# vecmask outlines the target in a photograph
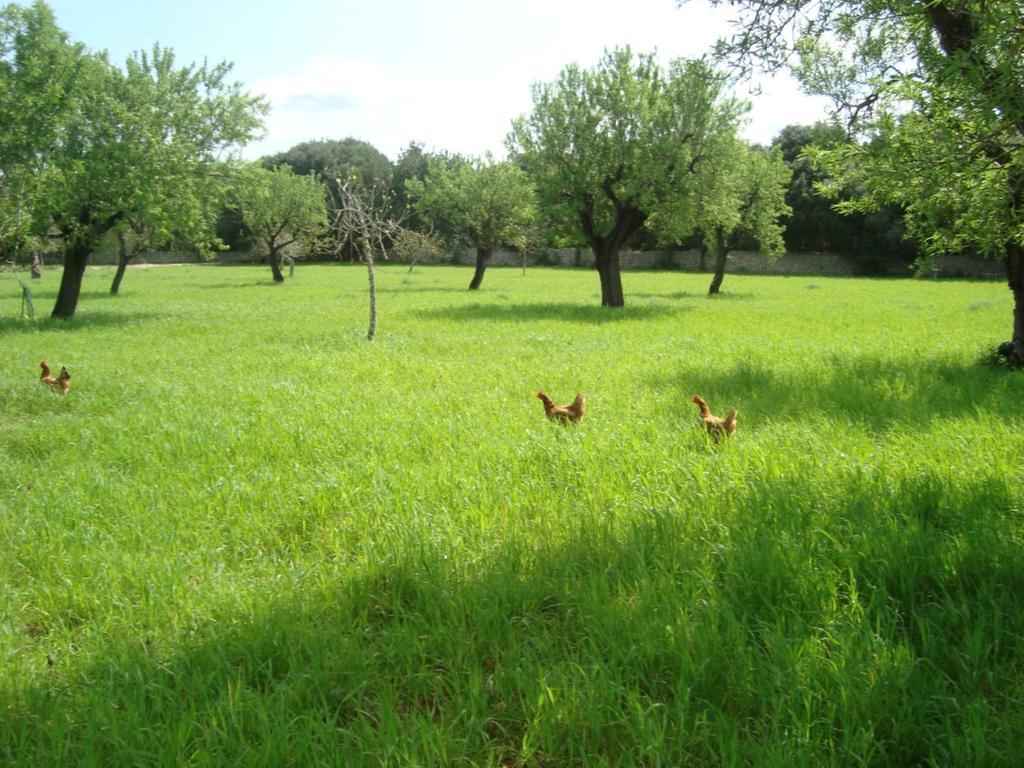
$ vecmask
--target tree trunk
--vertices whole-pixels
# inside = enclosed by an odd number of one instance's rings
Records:
[[[726,239],[723,231],[719,227],[716,231],[715,273],[709,288],[709,295],[714,295],[720,293],[720,288],[724,278],[728,250],[726,246]]]
[[[1013,332],[1011,341],[1004,343],[999,349],[1013,366],[1024,366],[1024,247],[1017,243],[1013,242],[1007,244],[1007,253],[1005,261],[1008,283],[1014,297]]]
[[[119,231],[117,235],[119,243],[119,252],[117,269],[109,292],[114,295],[118,294],[119,288],[124,276],[126,269],[131,257],[129,256],[126,240],[124,234]]]
[[[593,204],[589,205],[580,213],[580,220],[583,232],[589,239],[595,258],[595,267],[599,273],[602,292],[602,306],[611,307],[624,307],[624,298],[621,279],[619,255],[620,250],[628,241],[645,223],[647,215],[638,208],[623,203],[610,194],[615,206],[616,214],[614,224],[610,232],[606,236],[597,234],[594,218]]]
[[[478,290],[482,282],[487,264],[492,254],[492,250],[487,248],[476,247],[476,263],[474,275],[469,287],[470,290]]]
[[[702,273],[706,271],[706,258],[708,249],[706,243],[702,242],[699,253],[699,259],[698,270]]]
[[[32,279],[41,279],[42,275],[43,261],[38,251],[32,251],[31,275]]]
[[[68,319],[74,315],[79,297],[84,274],[91,248],[86,239],[78,239],[65,248],[64,266],[58,294],[51,316],[55,318]]]
[[[624,307],[624,302],[618,249],[605,243],[600,249],[595,248],[595,266],[599,273],[602,293],[602,306],[609,307]]]
[[[366,261],[368,272],[369,294],[369,326],[367,336],[367,341],[373,341],[376,335],[377,317],[377,302],[374,261],[371,253],[366,257]]]
[[[275,250],[271,250],[268,256],[268,260],[272,271],[273,279],[275,283],[282,283],[285,279],[281,269],[282,263],[282,259],[280,253]]]

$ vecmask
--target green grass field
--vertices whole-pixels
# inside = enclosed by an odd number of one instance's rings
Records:
[[[0,279],[0,765],[615,765],[628,766],[1021,765],[1024,745],[1024,376],[978,362],[1011,328],[1011,298],[1003,283],[727,276],[722,297],[705,297],[708,275],[625,273],[626,309],[600,309],[597,275],[588,271],[491,269],[480,293],[467,292],[468,268],[380,269],[380,339],[366,343],[366,273],[362,267],[300,265],[293,280],[274,286],[267,267],[174,267],[129,271],[119,297],[108,296],[110,269],[88,271],[76,320],[17,321],[21,293],[11,275]],[[692,394],[702,394],[716,412],[741,411],[736,438],[716,447],[700,431]],[[564,403],[582,389],[590,410],[578,428],[549,424],[535,395],[540,388]],[[39,360],[72,370],[72,391],[63,399],[37,383]],[[48,315],[60,277],[54,269],[35,287],[37,308]]]

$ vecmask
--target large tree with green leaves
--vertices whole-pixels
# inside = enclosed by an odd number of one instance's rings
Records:
[[[900,0],[857,2],[830,0],[712,0],[737,9],[736,34],[721,43],[720,53],[743,71],[759,66],[772,70],[789,65],[809,91],[830,96],[855,130],[870,140],[811,153],[814,162],[833,176],[833,191],[858,185],[865,195],[841,205],[844,210],[872,210],[885,203],[904,205],[908,230],[930,253],[957,252],[969,249],[1003,258],[1014,301],[1012,336],[1000,349],[1015,364],[1024,364],[1024,34],[1024,6],[1017,0]]]
[[[41,179],[47,160],[47,150],[57,142],[64,127],[77,108],[74,87],[87,63],[84,47],[70,43],[66,35],[57,25],[52,11],[41,1],[27,7],[11,4],[0,10],[0,176],[0,251],[18,256],[36,232],[36,213],[44,188]]]
[[[474,290],[480,288],[488,262],[495,249],[503,244],[524,248],[527,230],[537,217],[536,194],[531,180],[525,171],[509,162],[496,162],[490,157],[459,160],[452,162],[445,158],[431,158],[424,180],[411,179],[406,182],[406,189],[415,210],[428,224],[445,226],[471,245],[476,251],[475,271],[469,289]]]
[[[60,109],[44,112],[51,116],[45,136],[4,148],[4,178],[33,178],[33,224],[37,233],[56,229],[64,242],[64,269],[53,316],[67,319],[75,313],[87,259],[103,236],[133,216],[162,226],[173,216],[177,227],[191,228],[199,206],[179,203],[203,196],[212,177],[208,169],[254,136],[261,126],[262,99],[246,94],[239,83],[229,83],[230,64],[176,67],[172,51],[160,48],[131,55],[123,69],[112,65],[103,54],[94,54],[68,42],[43,2],[24,9],[8,6],[4,14],[18,23],[4,25],[2,48],[14,70],[31,67],[31,78],[10,73],[10,65],[4,78],[5,102],[12,107],[16,124],[30,126],[39,121],[33,111],[37,93],[63,90],[67,99]],[[55,70],[56,83],[34,63],[21,63],[20,51],[59,49],[62,44],[65,65]]]
[[[296,243],[307,251],[315,250],[320,239],[328,233],[329,224],[324,185],[314,173],[299,176],[287,165],[281,165],[269,170],[257,163],[245,168],[234,182],[231,205],[240,213],[243,223],[255,240],[265,247],[274,282],[280,283],[284,281],[282,266],[285,249]]]
[[[563,69],[556,82],[533,85],[534,112],[515,121],[507,143],[516,161],[534,177],[542,202],[554,220],[583,234],[592,249],[602,285],[602,306],[618,307],[624,304],[618,251],[654,216],[668,208],[679,209],[681,200],[693,201],[698,192],[696,182],[701,166],[709,161],[721,135],[733,135],[746,105],[724,95],[724,78],[700,60],[674,60],[664,70],[652,55],[634,56],[628,47],[607,52],[597,66],[587,71],[574,64]]]

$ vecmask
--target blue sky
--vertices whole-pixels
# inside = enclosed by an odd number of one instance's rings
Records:
[[[106,49],[118,63],[135,50],[149,48],[156,42],[174,50],[180,64],[204,60],[234,62],[234,75],[246,88],[266,95],[272,104],[265,138],[244,151],[248,158],[283,150],[303,140],[352,136],[368,141],[393,159],[413,139],[432,149],[474,154],[503,154],[503,141],[513,117],[531,110],[530,83],[553,80],[569,61],[591,67],[606,48],[629,43],[635,51],[656,51],[664,58],[701,55],[727,28],[727,10],[711,10],[699,0],[677,10],[675,0],[533,0],[499,3],[474,0],[332,0],[49,0],[61,28],[93,50]],[[763,92],[753,97],[743,85],[736,92],[754,104],[745,134],[750,140],[767,142],[786,124],[824,118],[827,105],[800,94],[790,77],[781,76],[758,83]]]

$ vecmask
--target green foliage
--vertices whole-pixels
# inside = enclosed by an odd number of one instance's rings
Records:
[[[0,251],[21,251],[31,237],[38,215],[37,208],[45,188],[40,175],[46,164],[46,152],[59,141],[63,128],[76,111],[75,84],[86,61],[83,46],[70,44],[57,25],[51,9],[42,2],[37,2],[30,7],[9,4],[0,11],[0,113],[3,117],[3,127],[0,131]]]
[[[508,162],[495,162],[489,157],[466,160],[436,157],[429,159],[423,180],[409,179],[406,183],[406,191],[417,214],[429,225],[437,225],[439,229],[448,229],[477,249],[490,251],[504,244],[521,248],[525,246],[527,231],[537,217],[536,195],[530,178],[522,169]]]
[[[565,68],[554,83],[533,85],[534,112],[515,121],[507,143],[518,161],[536,180],[542,202],[565,232],[579,234],[582,220],[586,238],[610,236],[625,212],[634,212],[640,225],[648,216],[686,215],[686,201],[692,203],[697,194],[695,171],[710,160],[722,136],[733,136],[745,105],[723,95],[723,78],[701,61],[675,60],[664,72],[651,54],[634,57],[629,47],[608,52],[594,69],[584,70],[573,64]]]
[[[5,196],[31,209],[31,232],[44,237],[53,226],[64,239],[68,272],[54,313],[65,318],[74,314],[82,272],[88,255],[104,235],[119,226],[151,232],[159,240],[173,233],[184,235],[204,251],[217,245],[212,229],[216,218],[220,161],[256,135],[266,106],[261,98],[248,95],[238,83],[229,83],[230,64],[176,67],[173,52],[155,45],[150,53],[140,51],[129,57],[122,69],[110,64],[105,56],[69,43],[44,3],[27,10],[8,5],[4,12],[1,97],[12,110],[16,131],[0,148]],[[11,205],[0,205],[6,215]]]
[[[250,164],[237,177],[231,194],[231,206],[238,211],[245,227],[268,253],[275,279],[278,278],[283,249],[295,243],[307,253],[315,251],[326,234],[329,224],[324,185],[313,173],[304,176],[298,175],[287,165],[280,165],[269,170],[258,164]]]
[[[1024,398],[1020,376],[975,364],[978,351],[1005,322],[1004,287],[992,282],[829,279],[733,276],[734,291],[716,302],[704,299],[705,276],[676,273],[627,273],[634,302],[614,314],[591,305],[590,275],[570,270],[493,269],[487,294],[466,293],[463,268],[382,265],[377,272],[388,306],[388,333],[374,346],[363,344],[365,272],[349,265],[307,265],[284,292],[258,283],[262,267],[180,267],[134,274],[145,304],[117,301],[67,322],[19,323],[17,285],[0,292],[0,542],[0,763],[7,765],[408,765],[809,766],[1012,765],[1024,739],[1024,569]],[[738,436],[717,448],[701,433],[690,397],[699,392],[717,410],[739,408]],[[534,395],[540,387],[562,400],[584,390],[589,412],[577,429],[548,424]],[[36,382],[41,356],[72,371],[72,390],[62,399]],[[84,291],[105,291],[109,269],[86,272]],[[46,274],[36,298],[52,300],[56,283]]]
[[[394,169],[388,157],[367,142],[349,137],[341,140],[323,140],[303,142],[282,153],[264,159],[263,164],[269,168],[287,164],[298,176],[314,173],[326,179],[355,177],[364,189],[379,185],[390,185]]]
[[[864,4],[829,0],[815,3],[737,2],[739,33],[721,48],[725,54],[748,66],[763,64],[776,68],[789,62],[808,90],[832,97],[861,134],[876,140],[809,151],[808,157],[830,176],[829,191],[856,188],[860,197],[841,202],[842,211],[874,211],[886,203],[905,207],[908,232],[930,253],[957,252],[969,248],[992,255],[1005,255],[1008,242],[1024,247],[1024,206],[1020,193],[1024,176],[1024,52],[1024,8],[1015,0],[991,2],[930,3],[902,0]]]
[[[822,169],[815,168],[804,150],[812,145],[833,149],[851,142],[845,130],[837,125],[818,123],[814,125],[792,125],[785,127],[773,141],[772,146],[780,150],[793,175],[785,199],[793,211],[786,224],[784,236],[787,249],[791,251],[821,251],[845,254],[858,262],[862,271],[869,273],[887,266],[904,270],[920,256],[920,249],[907,235],[901,205],[882,205],[875,211],[838,213],[833,204],[855,198],[862,186],[841,189],[837,188],[831,198],[826,198],[816,189],[829,178]]]
[[[664,242],[679,242],[695,230],[702,233],[708,247],[714,249],[718,243],[728,244],[741,235],[753,240],[764,254],[770,258],[780,257],[785,250],[782,219],[791,212],[784,198],[792,175],[779,151],[750,146],[736,137],[723,137],[709,161],[700,165],[698,176],[699,193],[695,199],[685,203],[685,209],[676,215],[670,210],[666,221],[657,216],[652,223]]]

